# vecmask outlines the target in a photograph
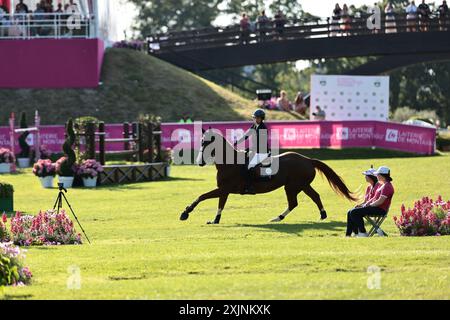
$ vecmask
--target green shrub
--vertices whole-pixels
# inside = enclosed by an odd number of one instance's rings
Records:
[[[13,186],[11,184],[0,182],[0,198],[9,198],[13,196],[14,190]]]
[[[436,146],[438,150],[440,150],[444,151],[445,150],[443,149],[448,150],[450,149],[450,136],[439,135],[436,140]]]

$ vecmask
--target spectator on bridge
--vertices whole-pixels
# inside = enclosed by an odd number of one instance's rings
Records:
[[[279,36],[279,38],[280,40],[283,35],[286,22],[285,18],[281,10],[278,10],[277,14],[274,16],[275,22],[275,28]]]
[[[241,44],[248,44],[249,40],[250,32],[250,22],[248,17],[246,13],[243,13],[240,22],[241,40]]]
[[[303,93],[302,92],[298,92],[297,96],[294,102],[294,110],[298,113],[302,115],[304,115],[306,114],[307,106],[305,102]]]
[[[270,20],[266,15],[265,10],[263,10],[258,17],[257,22],[257,27],[259,32],[260,40],[261,42],[265,41],[266,36],[267,34],[267,30],[269,26]]]
[[[385,33],[395,33],[397,32],[395,19],[395,15],[394,8],[391,2],[388,2],[388,3],[385,8],[385,14],[386,18],[385,27],[386,28]]]
[[[277,100],[277,106],[279,110],[286,111],[292,111],[291,104],[287,96],[287,95],[286,91],[282,90],[280,93],[280,97]]]
[[[447,29],[448,22],[449,16],[449,9],[446,1],[444,0],[442,4],[439,6],[438,10],[439,14],[440,30],[442,31],[446,31]]]
[[[15,13],[19,13],[24,14],[22,13],[27,13],[29,12],[28,7],[23,1],[24,0],[20,0],[18,4],[17,4],[15,9]]]
[[[342,32],[342,35],[349,35],[348,31],[350,30],[351,26],[351,20],[350,11],[347,5],[348,4],[344,4],[342,10],[341,16],[342,20],[341,28]]]
[[[333,36],[337,36],[339,32],[335,32],[340,30],[340,22],[342,14],[342,9],[341,9],[339,4],[337,2],[334,9],[332,17],[331,34]]]
[[[407,28],[407,32],[415,32],[416,30],[417,21],[418,15],[417,8],[414,1],[411,1],[409,5],[407,6],[405,12],[406,10],[407,17],[406,15],[407,22],[406,20]]]
[[[319,106],[316,106],[316,113],[315,111],[312,115],[314,116],[314,120],[318,121],[322,121],[326,120],[326,114],[324,110]]]
[[[418,7],[418,12],[420,16],[420,27],[421,31],[428,31],[429,29],[429,16],[431,15],[431,11],[428,5],[429,4],[426,4],[425,0],[422,0],[422,2]]]

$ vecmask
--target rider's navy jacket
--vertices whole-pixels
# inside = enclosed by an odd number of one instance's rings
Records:
[[[259,153],[268,153],[270,152],[268,140],[268,131],[267,127],[263,121],[259,125],[255,124],[253,124],[240,140],[235,143],[241,143],[241,142],[246,140],[250,137],[252,137],[252,146],[256,146],[256,152]]]

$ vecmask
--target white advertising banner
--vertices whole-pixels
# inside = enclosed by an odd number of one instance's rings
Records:
[[[312,113],[317,113],[317,107],[320,107],[325,113],[325,120],[373,120],[386,121],[389,117],[389,76],[354,76],[332,75],[312,75],[311,80],[311,94],[310,107],[311,119],[317,119]]]

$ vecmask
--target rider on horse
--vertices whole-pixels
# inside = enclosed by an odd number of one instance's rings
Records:
[[[252,126],[245,133],[243,137],[235,142],[235,147],[242,142],[246,140],[250,137],[252,137],[252,148],[253,154],[250,160],[242,168],[242,173],[245,179],[245,183],[244,194],[256,194],[252,182],[252,172],[255,167],[269,157],[268,130],[264,122],[266,115],[263,109],[257,109],[253,114],[253,118],[254,122]]]

